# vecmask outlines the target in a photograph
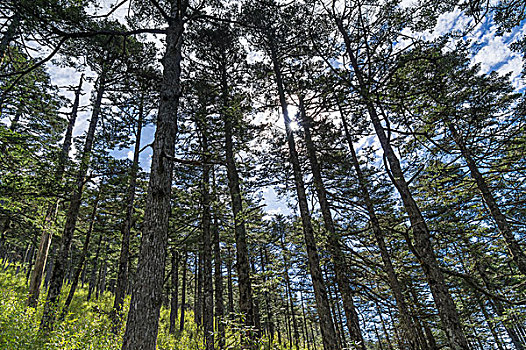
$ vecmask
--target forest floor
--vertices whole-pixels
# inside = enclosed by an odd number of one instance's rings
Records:
[[[69,313],[63,322],[57,322],[55,329],[49,335],[38,332],[43,309],[42,301],[35,310],[26,307],[27,290],[26,273],[21,268],[17,275],[15,267],[4,268],[0,266],[0,350],[121,350],[124,326],[116,336],[111,330],[112,325],[108,313],[113,304],[113,295],[108,292],[100,295],[98,299],[93,298],[87,302],[87,288],[78,288],[71,305]],[[158,350],[182,350],[203,349],[202,340],[202,334],[197,327],[191,310],[186,313],[185,329],[181,334],[171,335],[168,330],[169,320],[169,310],[163,307],[161,313],[158,341]],[[227,330],[226,349],[240,349],[238,337],[231,330]],[[268,342],[263,339],[255,349],[270,349],[285,350],[289,348],[274,343],[270,348]],[[66,293],[69,289],[67,285],[62,292]],[[45,300],[45,295],[41,295],[41,300]],[[65,295],[60,299],[65,300]]]
[[[43,302],[35,309],[26,308],[27,286],[23,269],[16,275],[16,267],[0,271],[0,350],[67,350],[72,349],[114,350],[121,348],[124,328],[116,335],[111,332],[111,322],[107,313],[113,304],[113,295],[108,292],[100,295],[98,300],[93,297],[91,301],[86,301],[88,291],[85,287],[78,289],[70,307],[70,312],[64,321],[57,324],[55,328],[50,334],[45,335],[38,331],[43,308]],[[184,332],[176,336],[169,334],[168,329],[169,310],[162,308],[158,342],[158,349],[172,349],[177,350],[200,349],[201,337],[193,320],[193,311],[188,312]],[[45,294],[40,298],[45,301]],[[69,290],[66,285],[65,292]]]

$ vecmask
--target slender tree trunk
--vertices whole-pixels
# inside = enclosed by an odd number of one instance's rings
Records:
[[[172,157],[175,151],[175,142],[177,130],[177,115],[181,91],[180,82],[181,69],[180,65],[184,26],[184,18],[188,4],[187,0],[178,1],[172,0],[170,12],[171,18],[166,33],[166,51],[162,62],[164,67],[163,78],[160,93],[161,97],[157,119],[155,138],[152,146],[153,150],[146,204],[141,248],[127,321],[122,350],[155,350],[158,332],[158,325],[162,296],[170,211],[170,203],[173,167]]]
[[[339,106],[345,135],[351,155],[351,160],[356,173],[358,182],[363,200],[366,207],[373,233],[379,250],[383,265],[383,269],[387,275],[389,285],[393,293],[399,313],[404,338],[407,342],[410,349],[427,349],[426,343],[422,343],[423,337],[419,337],[417,328],[412,322],[408,306],[405,298],[403,294],[403,288],[399,280],[392,263],[390,255],[385,242],[384,232],[381,228],[367,185],[367,180],[361,169],[360,165],[352,140],[346,119],[340,106]]]
[[[186,248],[184,258],[182,264],[182,284],[181,309],[180,323],[179,332],[183,332],[185,323],[185,315],[186,301],[187,279],[187,265],[188,255],[188,251]]]
[[[336,312],[335,298],[332,297],[332,285],[329,281],[327,270],[325,269],[324,274],[325,272],[325,279],[327,282],[327,288],[329,300],[331,306],[332,318],[334,320],[335,326],[335,330],[337,339],[338,347],[343,349],[344,345],[342,339],[342,334]]]
[[[273,50],[271,53],[279,98],[285,125],[286,134],[289,150],[290,161],[293,167],[296,190],[299,204],[303,230],[307,252],[310,272],[314,290],[319,317],[319,321],[325,350],[330,350],[337,349],[336,335],[333,321],[332,320],[330,306],[325,285],[321,271],[319,257],[310,216],[303,178],[292,130],[291,130],[284,87],[281,74],[281,69],[276,54]]]
[[[299,350],[299,336],[297,323],[295,315],[293,295],[291,289],[291,284],[289,272],[290,267],[289,264],[288,253],[285,248],[284,239],[283,235],[281,235],[281,250],[283,255],[284,267],[283,275],[285,280],[287,297],[288,302],[287,303],[290,307],[289,309],[292,320],[294,335],[294,344],[296,349]]]
[[[9,45],[14,39],[17,31],[20,24],[20,15],[16,11],[11,19],[11,21],[5,33],[0,42],[0,64],[2,64],[7,52]]]
[[[304,302],[303,298],[303,294],[300,290],[300,298],[302,311],[304,330],[305,328],[305,341],[307,349],[310,349],[310,345],[309,347],[310,342],[309,335],[308,331],[306,315],[305,310]]]
[[[121,319],[122,308],[128,283],[130,236],[132,226],[134,209],[134,202],[139,164],[139,160],[141,139],[144,115],[144,96],[141,94],[139,105],[139,113],[137,123],[136,138],[135,142],[133,160],[130,173],[130,178],[126,196],[126,216],[121,228],[121,237],[122,237],[115,294],[112,315],[112,319],[114,323],[114,330],[118,330]]]
[[[461,233],[462,239],[472,257],[475,261],[475,268],[488,290],[495,291],[491,279],[487,272],[490,268],[485,261],[483,256],[481,256],[481,252],[472,244],[466,235]],[[524,350],[525,348],[517,332],[513,327],[506,319],[504,307],[502,305],[498,300],[489,300],[489,304],[500,319],[514,347],[518,350]]]
[[[253,300],[254,314],[254,324],[255,332],[259,339],[260,338],[261,338],[262,331],[261,322],[261,317],[259,299],[256,294],[256,296]],[[252,274],[253,276],[257,275],[257,271],[256,269],[254,260],[252,258],[251,265]]]
[[[278,343],[281,349],[282,342],[281,327],[280,321],[278,316],[276,319],[277,328],[278,342]]]
[[[22,260],[21,264],[23,267],[23,271],[25,272],[27,267],[27,263],[29,262],[31,254],[32,254],[32,249],[33,247],[31,243],[29,243],[26,250],[24,254],[23,260]]]
[[[230,250],[229,251],[229,255],[227,261],[227,284],[228,304],[228,308],[229,318],[232,318],[234,313],[234,306],[233,291],[233,287],[232,266],[232,254]]]
[[[414,306],[413,313],[415,313],[413,319],[414,317],[414,322],[415,326],[424,330],[424,334],[427,347],[431,350],[437,350],[439,349],[436,343],[435,337],[431,329],[428,324],[428,322],[424,319],[420,321],[418,317],[415,312],[417,310],[424,310],[425,308],[416,292],[415,288],[410,284],[408,287],[408,292],[412,299],[412,303]],[[420,332],[420,331],[415,328],[415,331]]]
[[[338,294],[338,290],[335,286],[335,294],[334,292],[335,298],[335,308],[334,312],[336,317],[335,318],[336,322],[335,326],[341,328],[339,329],[341,336],[342,346],[347,346],[348,343],[346,338],[346,334],[344,328],[344,324],[342,316],[342,313],[340,305],[340,297]],[[357,343],[356,347],[360,348],[361,344],[358,344]],[[358,322],[359,320],[358,315],[356,315],[356,318]]]
[[[224,320],[223,285],[222,264],[220,246],[219,226],[216,214],[214,210],[213,219],[214,223],[213,227],[214,241],[214,264],[215,286],[215,308],[216,328],[218,336],[218,348],[222,350],[225,346],[225,337]],[[214,182],[214,193],[215,191],[215,180]]]
[[[73,299],[86,258],[93,229],[96,220],[96,216],[100,199],[101,193],[103,190],[103,180],[100,186],[95,200],[93,204],[93,208],[90,217],[89,226],[85,238],[82,251],[80,255],[67,298],[61,312],[60,319],[63,320]]]
[[[26,271],[26,276],[25,281],[26,279],[26,284],[28,284],[32,268],[34,255],[35,255],[35,248],[32,244],[31,249],[28,259],[25,271]]]
[[[344,38],[346,49],[358,83],[358,89],[365,103],[372,123],[379,140],[387,161],[385,165],[390,167],[391,179],[399,193],[409,218],[413,232],[415,249],[418,254],[418,259],[424,272],[442,323],[442,327],[446,334],[449,344],[453,350],[462,350],[467,349],[469,345],[465,336],[455,304],[452,298],[432,245],[429,229],[417,203],[414,199],[403,173],[400,162],[393,149],[382,125],[369,91],[358,62],[352,48],[351,40],[341,20],[337,19],[338,28]]]
[[[74,260],[76,248],[74,245],[70,250],[65,271],[65,274],[64,281],[66,284],[66,286],[70,284],[71,283],[72,265],[73,267],[75,261]]]
[[[55,218],[58,208],[58,198],[54,198],[48,205],[44,222],[44,226],[40,240],[38,249],[30,280],[28,295],[28,306],[32,307],[36,307],[39,298],[40,288],[48,256],[52,238],[52,224]],[[62,146],[59,162],[55,176],[55,183],[60,184],[62,182],[67,161],[72,142],[72,135],[78,112],[80,97],[84,75],[81,75],[80,81],[75,93],[75,97]]]
[[[292,342],[293,338],[292,333],[292,328],[290,318],[290,301],[288,295],[288,287],[289,286],[285,285],[285,308],[286,312],[285,312],[287,331],[287,336],[289,344],[289,348],[292,349]]]
[[[388,345],[389,350],[394,350],[394,348],[391,341],[388,330],[387,329],[386,324],[382,315],[381,309],[380,308],[378,304],[377,311],[378,309],[378,315],[381,321],[381,323],[385,338]]]
[[[346,322],[349,333],[354,346],[358,349],[365,350],[365,345],[355,306],[353,300],[352,291],[350,287],[349,277],[345,272],[349,270],[345,261],[345,257],[342,251],[339,234],[336,231],[325,187],[321,173],[321,169],[317,158],[316,149],[311,136],[312,119],[307,115],[304,103],[304,99],[301,95],[299,98],[299,108],[303,124],[305,142],[314,183],[321,210],[324,223],[328,236],[328,244],[334,266],[334,271],[337,285],[342,297],[344,311],[346,316]]]
[[[202,243],[200,243],[199,252],[196,252],[195,259],[195,278],[194,301],[194,321],[198,326],[202,326],[203,307],[204,303],[203,302],[203,264]]]
[[[264,296],[265,304],[267,319],[266,327],[269,338],[269,342],[272,343],[274,339],[274,328],[272,306],[270,294],[266,286],[268,282],[266,271],[266,264],[268,264],[268,257],[267,248],[265,244],[260,247],[260,263],[262,271],[263,279],[263,285],[265,286],[264,291]]]
[[[513,260],[522,274],[526,276],[526,256],[523,251],[518,242],[514,236],[511,226],[502,212],[483,175],[478,168],[472,155],[461,136],[451,121],[446,119],[445,121],[446,125],[451,133],[455,142],[460,150],[461,154],[468,166],[471,176],[475,181],[480,192],[489,210],[491,215],[495,221],[498,229],[506,244]]]
[[[479,305],[481,311],[484,316],[484,317],[489,328],[496,345],[499,350],[504,350],[503,346],[499,338],[495,325],[492,321],[490,316],[483,302],[480,298],[477,297],[477,301]]]
[[[232,205],[235,229],[236,251],[236,266],[238,278],[240,312],[245,316],[245,324],[250,327],[254,325],[254,310],[250,272],[249,255],[246,240],[246,231],[245,222],[243,218],[243,208],[239,176],[235,159],[233,139],[233,125],[232,121],[237,116],[229,114],[229,105],[228,84],[226,66],[223,65],[221,71],[221,81],[223,105],[222,114],[225,127],[225,157],[227,170],[228,184]]]
[[[53,269],[53,263],[54,259],[49,259],[46,265],[45,275],[44,284],[44,289],[47,290],[49,285],[49,282],[51,278],[51,273]],[[51,247],[51,251],[49,255],[50,256],[54,257],[56,254],[56,245],[52,245]]]
[[[384,350],[382,343],[382,341],[377,328],[376,323],[374,325],[374,329],[377,341],[378,349],[380,350]]]
[[[60,294],[62,287],[71,246],[75,231],[84,187],[86,174],[88,170],[95,137],[95,132],[101,109],[103,95],[105,91],[106,81],[106,73],[103,69],[99,79],[96,97],[83,151],[79,168],[70,201],[70,205],[66,215],[66,222],[61,242],[60,249],[55,259],[48,292],[41,323],[40,328],[44,330],[51,330],[54,324],[56,312]]]
[[[103,293],[106,291],[106,287],[107,267],[107,262],[106,257],[105,257],[103,265],[101,267],[100,282],[98,286],[96,297],[98,299],[101,295],[102,297]]]
[[[176,328],[176,322],[178,310],[178,305],[179,273],[179,265],[180,255],[177,250],[173,249],[171,259],[171,269],[172,267],[171,276],[171,293],[170,318],[169,331],[171,334],[175,334]]]
[[[92,261],[92,267],[90,275],[89,285],[88,289],[87,300],[88,302],[91,298],[92,294],[96,287],[97,276],[98,264],[99,259],[100,249],[102,245],[104,235],[101,231],[99,238],[97,245],[96,243],[96,251],[95,256]]]
[[[201,133],[202,161],[203,165],[201,190],[202,208],[202,221],[203,269],[202,269],[204,293],[203,322],[205,338],[205,350],[211,350],[215,349],[214,338],[213,285],[212,266],[212,248],[211,225],[211,217],[210,180],[210,172],[211,168],[209,160],[208,139],[206,127],[204,127]]]

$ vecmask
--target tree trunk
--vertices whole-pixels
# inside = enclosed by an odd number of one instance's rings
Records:
[[[290,127],[290,119],[288,113],[284,87],[281,74],[281,69],[275,52],[271,51],[272,59],[279,98],[285,125],[286,134],[289,150],[290,161],[293,167],[294,177],[303,230],[307,252],[310,272],[313,285],[323,342],[325,350],[330,350],[337,349],[336,335],[325,284],[322,276],[319,257],[310,216],[303,178],[298,155],[295,144],[293,133]]]
[[[52,238],[51,226],[58,210],[58,198],[54,198],[48,205],[44,222],[44,226],[40,240],[36,258],[31,275],[28,294],[28,306],[32,307],[36,307],[39,297],[41,283],[48,256]],[[75,97],[62,146],[59,162],[55,176],[55,183],[61,184],[64,176],[65,168],[72,142],[72,135],[78,112],[80,97],[84,75],[82,73],[79,84],[75,92]]]
[[[99,236],[99,239],[97,244],[96,245],[96,251],[95,256],[92,261],[92,267],[90,275],[89,285],[88,289],[87,300],[88,302],[91,298],[92,294],[96,287],[97,275],[98,265],[100,250],[103,241],[103,237],[104,237],[103,233],[101,232]]]
[[[303,320],[303,324],[305,331],[305,338],[306,348],[309,349],[310,349],[310,345],[309,347],[310,342],[306,316],[304,302],[303,298],[303,294],[300,290],[300,297],[302,312]]]
[[[503,346],[499,338],[494,322],[492,322],[491,318],[481,298],[477,297],[477,302],[483,315],[486,322],[494,340],[496,345],[499,350],[504,350]]]
[[[84,264],[88,251],[90,241],[96,219],[96,215],[97,211],[101,193],[103,190],[103,180],[100,186],[95,200],[93,206],[92,212],[90,218],[88,230],[86,234],[84,242],[83,247],[73,278],[69,292],[66,300],[61,312],[60,319],[63,320],[73,299],[79,280]]]
[[[0,42],[0,64],[2,64],[3,60],[6,55],[9,45],[14,39],[17,31],[20,24],[20,15],[16,11],[11,19],[11,21],[5,33]]]
[[[214,212],[213,219],[214,223],[213,227],[214,239],[214,267],[215,289],[215,308],[216,328],[218,336],[218,348],[222,350],[225,346],[225,337],[224,320],[223,285],[222,264],[220,246],[219,226],[215,210]],[[215,180],[214,182],[214,193],[215,191]]]
[[[261,322],[261,318],[259,300],[257,296],[253,298],[254,318],[254,323],[255,333],[259,339],[260,338],[261,338],[262,331]],[[255,265],[254,259],[252,259],[251,264],[251,268],[252,274],[253,276],[257,275],[257,271]]]
[[[140,146],[144,115],[144,96],[141,95],[139,107],[139,113],[137,123],[136,139],[135,142],[133,160],[130,173],[130,178],[126,196],[126,216],[121,228],[121,234],[122,238],[119,259],[118,271],[112,315],[115,331],[118,327],[122,318],[122,308],[126,292],[128,281],[130,235],[132,226],[134,209],[134,202],[139,164]]]
[[[272,304],[270,294],[267,287],[268,279],[266,273],[266,265],[268,262],[268,257],[267,248],[265,244],[260,247],[260,263],[262,271],[263,278],[264,292],[265,305],[267,317],[266,327],[269,338],[269,343],[272,343],[274,338],[274,326],[273,319]]]
[[[393,149],[382,125],[369,91],[358,62],[352,48],[351,40],[340,19],[336,19],[338,28],[343,36],[347,52],[358,83],[358,90],[366,105],[368,113],[383,150],[384,156],[387,161],[385,165],[390,167],[391,179],[399,193],[409,218],[414,238],[414,247],[419,256],[417,257],[424,272],[436,306],[441,322],[452,350],[462,350],[467,349],[469,345],[465,336],[455,304],[452,298],[432,245],[429,229],[417,203],[414,199],[403,173],[400,162]]]
[[[350,287],[349,278],[345,272],[349,270],[345,261],[345,257],[342,251],[339,234],[336,231],[325,187],[321,173],[321,169],[317,158],[316,149],[311,136],[312,119],[307,115],[304,103],[304,99],[301,95],[299,98],[299,106],[304,132],[304,137],[316,192],[319,202],[326,231],[328,235],[328,247],[331,253],[331,259],[333,263],[336,282],[342,298],[344,311],[346,316],[346,323],[353,345],[358,349],[365,350],[365,345],[356,310],[353,300],[352,291]]]
[[[227,283],[228,305],[228,310],[229,318],[232,318],[234,314],[234,308],[233,291],[233,287],[232,266],[232,254],[230,250],[229,251],[229,255],[227,261]]]
[[[451,133],[455,142],[460,150],[461,154],[468,166],[471,177],[475,180],[477,187],[481,193],[484,201],[489,209],[491,215],[495,221],[498,229],[506,244],[513,260],[522,274],[526,276],[526,256],[513,234],[512,229],[505,216],[501,211],[499,206],[484,177],[477,166],[470,151],[459,134],[453,123],[447,119],[445,121],[446,125]]]
[[[106,289],[106,285],[107,265],[107,258],[106,253],[105,254],[101,268],[99,272],[99,280],[97,284],[96,300],[97,299],[98,300],[100,296],[102,296]],[[106,245],[105,244],[103,252],[106,252]]]
[[[106,73],[103,69],[99,78],[97,93],[81,159],[72,195],[71,194],[70,205],[66,215],[66,222],[61,242],[60,249],[55,259],[46,302],[41,323],[40,328],[44,330],[52,330],[55,319],[56,311],[65,274],[65,268],[67,264],[71,246],[75,231],[84,187],[86,174],[88,170],[95,137],[95,132],[101,109],[102,100],[105,89],[106,81]]]
[[[352,164],[355,170],[362,197],[367,211],[374,236],[379,249],[384,271],[387,275],[388,282],[395,298],[404,336],[410,348],[416,350],[421,349],[426,350],[427,346],[423,340],[423,336],[419,337],[418,334],[420,329],[413,324],[407,304],[406,300],[403,294],[403,288],[399,280],[392,263],[390,255],[385,242],[384,232],[381,228],[367,185],[367,180],[361,169],[360,165],[353,143],[346,119],[340,106],[339,105],[342,122],[347,143],[350,151]]]
[[[2,261],[2,265],[4,264],[7,259],[7,252],[8,252],[6,239],[5,236],[8,231],[10,226],[11,220],[8,216],[4,220],[2,228],[0,232],[0,252]]]
[[[203,163],[201,188],[202,210],[202,241],[203,253],[202,251],[203,263],[202,276],[204,293],[203,320],[205,343],[205,350],[214,350],[214,327],[213,292],[212,263],[212,250],[211,227],[211,217],[210,180],[210,168],[207,129],[205,126],[201,132],[202,162]]]
[[[394,348],[392,344],[386,324],[382,315],[382,311],[380,305],[377,301],[375,301],[377,308],[378,316],[379,316],[384,334],[389,350],[393,350]]]
[[[203,265],[202,248],[200,247],[198,252],[196,252],[195,259],[195,278],[194,283],[195,281],[194,298],[194,321],[198,326],[202,326],[203,304],[204,306],[203,299],[203,289],[202,287],[203,277],[202,273],[203,269]],[[201,242],[198,246],[202,246]]]
[[[181,309],[180,323],[179,332],[183,332],[185,323],[185,315],[186,301],[187,279],[187,269],[188,251],[186,248],[184,258],[182,265],[182,284]]]
[[[176,326],[176,322],[178,310],[178,305],[179,273],[179,265],[180,255],[177,250],[173,249],[171,259],[171,269],[172,267],[171,276],[171,290],[172,294],[171,295],[170,316],[169,331],[171,334],[175,334]]]
[[[53,269],[53,263],[54,259],[49,259],[47,262],[46,266],[44,284],[44,289],[47,290],[48,288],[49,282],[51,278],[51,273]],[[49,255],[50,256],[55,256],[56,252],[56,245],[52,245],[51,247],[51,251]]]
[[[158,325],[162,296],[170,211],[170,203],[173,167],[172,157],[175,151],[175,142],[177,130],[177,115],[181,91],[180,82],[181,69],[180,65],[184,26],[183,20],[188,2],[172,0],[170,13],[172,17],[166,30],[166,51],[162,62],[164,67],[155,137],[152,146],[153,150],[149,184],[147,194],[141,248],[127,321],[122,350],[155,350],[158,332]]]
[[[232,205],[235,229],[236,251],[236,266],[238,278],[240,312],[245,316],[245,324],[249,327],[254,325],[254,310],[250,272],[249,255],[246,240],[246,231],[245,222],[243,218],[243,208],[239,176],[235,159],[233,139],[233,127],[232,120],[237,116],[228,114],[229,106],[228,85],[226,68],[223,64],[221,71],[221,82],[223,106],[222,115],[225,127],[225,157],[227,170],[228,184]]]
[[[475,268],[487,289],[491,291],[496,291],[487,272],[490,268],[487,264],[480,252],[470,241],[466,235],[461,233],[461,237],[469,252],[475,262]],[[524,350],[525,348],[517,332],[516,331],[506,318],[504,308],[499,300],[489,300],[489,304],[500,319],[514,346],[518,350]]]
[[[327,282],[327,293],[328,291],[329,302],[331,306],[332,315],[331,316],[335,325],[336,340],[340,349],[343,348],[347,344],[343,344],[342,337],[343,337],[340,326],[339,321],[337,317],[336,311],[336,307],[335,303],[336,297],[332,298],[332,284],[328,281],[330,281],[328,275],[327,270],[326,268],[324,272],[325,274],[325,279]]]
[[[291,289],[291,284],[289,272],[288,272],[290,267],[289,264],[288,253],[285,247],[283,235],[281,235],[281,250],[283,255],[284,267],[283,275],[285,280],[287,297],[287,304],[291,308],[287,311],[289,311],[292,318],[293,329],[294,333],[294,342],[296,350],[299,350],[299,336],[297,322],[295,314],[294,306],[294,302],[293,295]],[[289,339],[291,338],[289,335]]]

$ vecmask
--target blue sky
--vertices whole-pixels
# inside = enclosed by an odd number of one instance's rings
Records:
[[[483,73],[488,73],[492,71],[497,71],[502,74],[511,73],[511,77],[514,87],[519,91],[524,90],[525,82],[521,75],[523,62],[519,54],[510,50],[509,45],[518,38],[526,34],[526,28],[525,24],[502,36],[496,36],[496,28],[493,24],[491,19],[487,19],[485,22],[478,24],[470,34],[459,40],[470,40],[475,48],[472,62],[480,64]],[[463,16],[459,10],[455,10],[441,15],[434,30],[426,33],[420,33],[419,35],[430,40],[438,37],[443,34],[466,28],[471,23],[471,19]],[[77,85],[81,73],[72,68],[59,67],[51,64],[48,67],[53,83],[61,87]],[[266,206],[266,211],[270,214],[281,213],[286,214],[290,213],[285,200],[279,199],[272,188],[264,188],[262,192]],[[79,116],[74,132],[74,136],[78,136],[86,130],[91,110],[87,107]],[[81,99],[81,106],[88,106],[94,81],[84,83],[83,90],[84,94]],[[143,170],[148,171],[150,166],[151,149],[147,148],[141,155],[140,159]],[[151,126],[144,129],[141,144],[145,145],[152,142],[155,129]],[[131,158],[132,152],[129,148],[113,152],[117,158]],[[98,13],[105,13],[115,1],[104,0],[103,8],[98,10]],[[122,18],[127,12],[127,5],[115,12],[115,18]],[[64,88],[60,90],[64,96],[72,99],[73,95]],[[86,76],[96,78],[96,73],[86,70]],[[163,46],[160,41],[156,40],[161,51]],[[277,120],[278,126],[282,125],[282,120]]]

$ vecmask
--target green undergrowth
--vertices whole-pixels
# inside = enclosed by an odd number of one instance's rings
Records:
[[[98,350],[116,350],[121,348],[124,331],[124,326],[116,336],[111,330],[112,326],[108,314],[113,304],[112,294],[106,292],[96,300],[93,296],[91,301],[86,301],[88,292],[86,288],[78,288],[71,305],[70,310],[64,321],[56,323],[53,331],[47,334],[40,332],[39,328],[43,306],[41,302],[36,309],[26,308],[27,287],[24,273],[15,274],[13,268],[6,271],[0,271],[0,350],[85,350],[89,349]],[[175,335],[169,334],[168,328],[169,322],[169,310],[163,307],[161,313],[158,341],[158,350],[182,350],[203,349],[203,343],[202,332],[193,320],[194,316],[192,311],[188,311],[185,317],[187,321],[183,332]],[[225,349],[242,349],[240,336],[243,332],[232,323],[226,325]],[[276,350],[284,350],[288,349],[277,344],[269,344],[267,339],[262,339],[252,347],[259,350],[269,349]],[[67,293],[69,286],[65,286],[63,293]],[[129,302],[129,298],[126,302],[126,310]],[[40,300],[46,299],[44,294]],[[60,300],[66,299],[64,294]]]

